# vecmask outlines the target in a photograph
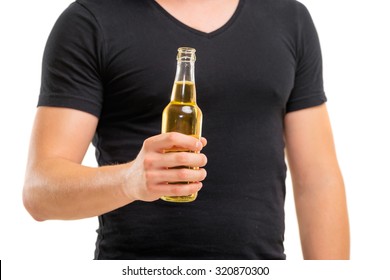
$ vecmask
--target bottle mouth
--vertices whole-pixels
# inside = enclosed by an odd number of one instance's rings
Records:
[[[191,47],[181,47],[179,48],[178,49],[177,60],[180,61],[193,61],[193,63],[196,59],[196,54],[195,56],[196,49]]]

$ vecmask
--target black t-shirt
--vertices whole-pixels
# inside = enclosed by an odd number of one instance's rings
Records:
[[[196,201],[191,203],[171,203],[160,200],[153,202],[138,201],[100,216],[95,259],[284,259],[284,209],[286,166],[284,152],[283,124],[285,113],[321,104],[327,100],[323,90],[321,53],[316,31],[307,9],[296,0],[241,0],[234,14],[226,24],[214,32],[204,33],[189,27],[175,19],[153,0],[79,0],[68,7],[57,21],[48,40],[44,55],[41,92],[38,105],[68,107],[91,113],[100,119],[93,142],[99,166],[128,162],[136,157],[145,139],[160,133],[162,112],[169,100],[176,68],[177,47],[186,46],[197,48],[197,59],[195,72],[198,103],[204,114],[203,135],[209,140],[204,152],[208,156],[207,177]]]

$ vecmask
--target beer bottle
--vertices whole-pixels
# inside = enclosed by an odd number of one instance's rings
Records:
[[[177,60],[177,66],[175,78],[171,96],[171,100],[164,110],[162,117],[162,133],[171,132],[177,132],[192,136],[198,139],[201,137],[202,119],[202,113],[196,102],[195,71],[195,63],[196,57],[194,48],[186,47],[182,47],[178,49]],[[197,193],[185,196],[164,196],[160,199],[171,202],[190,202],[195,200],[197,196]],[[184,149],[176,148],[176,149],[167,150],[164,152],[192,152]],[[197,169],[197,167],[178,166],[173,168],[190,168]],[[182,184],[191,182],[168,182],[172,184],[178,183]]]

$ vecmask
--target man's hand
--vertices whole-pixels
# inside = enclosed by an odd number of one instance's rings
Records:
[[[125,192],[131,197],[136,200],[151,201],[159,199],[162,196],[182,196],[191,194],[199,191],[202,187],[201,181],[205,179],[207,173],[203,167],[207,164],[207,157],[199,151],[207,144],[206,138],[197,139],[191,136],[172,132],[159,135],[146,139],[140,152],[137,157],[131,164],[128,174],[128,179],[129,183],[125,186]],[[191,151],[193,152],[175,152],[163,153],[167,150],[176,150],[174,149]],[[196,167],[196,169],[186,168],[172,168],[181,166]],[[191,182],[180,184],[167,184],[173,182]]]

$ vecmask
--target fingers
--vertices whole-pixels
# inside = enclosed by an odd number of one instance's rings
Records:
[[[202,143],[202,144],[204,148],[207,144],[207,139],[203,137],[202,136],[200,140]]]
[[[202,137],[200,140],[192,136],[174,132],[165,133],[148,138],[144,143],[144,148],[147,150],[153,149],[152,150],[161,152],[165,150],[171,150],[179,148],[184,150],[188,150],[198,152],[202,149],[207,142],[205,138]]]
[[[162,153],[158,154],[150,155],[151,158],[145,158],[145,162],[149,168],[163,169],[175,167],[179,166],[194,167],[204,167],[207,163],[207,157],[203,154],[187,152],[179,152],[173,153],[166,153],[162,154]]]
[[[205,169],[176,168],[178,169],[155,170],[150,171],[145,174],[146,179],[149,184],[162,184],[182,182],[197,182],[203,181],[207,175]]]
[[[202,187],[203,186],[201,182],[192,182],[194,183],[182,184],[171,184],[159,185],[157,189],[155,190],[166,196],[185,196],[193,194],[200,191]]]
[[[204,180],[206,176],[206,171],[203,169],[194,170],[192,169],[181,168],[179,169],[170,169],[155,171],[150,171],[145,174],[146,188],[146,192],[141,192],[145,194],[140,200],[153,201],[162,197],[163,196],[186,196],[200,191],[203,185],[200,181]]]
[[[202,182],[208,173],[203,168],[207,163],[207,158],[204,154],[200,152],[207,142],[205,138],[198,139],[192,136],[171,132],[151,137],[145,140],[142,148],[139,154],[132,164],[129,173],[132,178],[129,182],[128,187],[130,195],[134,200],[152,201],[164,196],[185,196],[199,191],[202,187]]]

